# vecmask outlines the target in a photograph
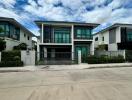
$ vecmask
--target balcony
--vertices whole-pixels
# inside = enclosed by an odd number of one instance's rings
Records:
[[[49,39],[44,39],[43,43],[71,43],[71,38],[51,38]]]

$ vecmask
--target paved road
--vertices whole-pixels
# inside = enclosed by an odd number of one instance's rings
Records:
[[[47,71],[25,72],[18,72],[4,73],[0,73],[0,100],[132,100],[132,68],[109,68],[107,69],[96,69],[78,70],[74,70],[68,71],[70,70],[60,71]]]

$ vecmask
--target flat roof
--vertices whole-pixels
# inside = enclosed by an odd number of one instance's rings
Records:
[[[26,32],[32,35],[32,36],[36,36],[35,35],[21,24],[13,18],[4,17],[0,17],[0,21],[6,21],[10,22],[24,30]]]
[[[38,20],[34,22],[37,24],[41,23],[50,24],[69,24],[82,25],[95,26],[95,27],[99,25],[101,25],[96,23],[91,23],[79,22],[75,22],[61,21],[44,21]]]
[[[92,35],[94,35],[104,32],[113,28],[115,28],[121,26],[132,26],[132,24],[126,24],[120,23],[116,23],[106,28],[101,30],[98,32],[94,34]]]

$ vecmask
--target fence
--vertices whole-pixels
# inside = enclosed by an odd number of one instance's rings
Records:
[[[36,61],[37,59],[36,64],[39,65],[61,65],[64,64],[62,65],[73,64],[77,64],[78,62],[78,54],[73,52],[36,52],[36,57],[37,57]]]
[[[125,52],[126,56],[126,61],[128,62],[132,62],[132,50],[126,50],[126,54]]]
[[[125,51],[126,50],[119,50],[117,51],[95,51],[95,56],[102,56],[102,55],[111,57],[118,56],[120,55],[124,57],[124,60],[126,58]]]

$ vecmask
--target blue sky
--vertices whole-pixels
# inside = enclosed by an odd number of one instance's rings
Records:
[[[34,20],[41,20],[60,21],[76,21],[80,22],[97,23],[101,24],[98,28],[94,29],[94,32],[96,32],[115,23],[123,23],[132,24],[132,0],[0,0],[0,16],[3,17],[9,17],[14,18],[22,24],[27,28],[32,31],[35,35],[39,35],[37,26],[35,25]]]

